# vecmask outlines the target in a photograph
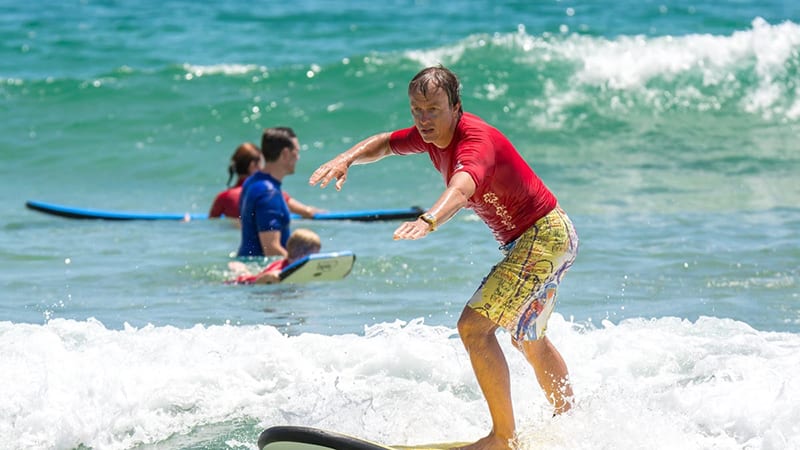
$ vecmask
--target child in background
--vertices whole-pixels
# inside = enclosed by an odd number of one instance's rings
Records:
[[[288,253],[287,258],[272,262],[267,267],[257,274],[250,274],[245,264],[239,261],[229,262],[229,268],[232,272],[240,274],[233,280],[228,283],[245,284],[272,284],[280,281],[279,276],[282,270],[294,262],[311,254],[318,253],[321,249],[321,241],[319,236],[314,232],[310,230],[301,228],[294,231],[288,239],[286,248]]]

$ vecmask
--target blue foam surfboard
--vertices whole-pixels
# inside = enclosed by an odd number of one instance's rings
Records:
[[[192,220],[204,220],[209,218],[207,214],[171,213],[159,213],[120,211],[110,211],[106,210],[82,208],[33,200],[29,200],[25,203],[27,208],[48,214],[66,218],[79,219],[91,219],[123,221],[128,220],[175,220],[179,221]],[[394,209],[382,209],[317,213],[311,220],[332,220],[373,221],[398,220],[416,218],[423,212],[421,208],[415,206],[410,208]],[[292,219],[302,219],[301,216],[293,214]]]

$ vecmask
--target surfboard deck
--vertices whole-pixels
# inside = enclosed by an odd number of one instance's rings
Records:
[[[447,450],[459,448],[465,446],[469,444],[468,442],[452,442],[450,443],[436,443],[417,445],[410,446],[402,445],[395,445],[391,447],[394,450]]]
[[[356,257],[354,253],[350,251],[318,253],[309,255],[291,264],[282,270],[279,276],[282,283],[302,283],[316,281],[334,281],[343,279],[350,273],[353,267]]]
[[[25,204],[27,208],[47,214],[65,218],[78,219],[87,219],[121,221],[134,220],[167,220],[178,221],[201,220],[209,219],[208,214],[140,212],[128,211],[114,211],[98,209],[91,209],[32,200],[28,200]],[[318,213],[311,220],[338,220],[361,221],[367,222],[374,221],[401,220],[415,218],[422,214],[422,209],[416,206],[407,208],[343,211]],[[292,219],[299,220],[304,218],[292,213]]]
[[[340,433],[310,427],[292,426],[276,426],[264,430],[259,437],[258,444],[259,450],[442,450],[455,448],[466,444],[464,443],[450,443],[430,444],[418,446],[388,446]]]
[[[390,447],[394,450],[448,450],[460,448],[469,444],[466,442],[455,442],[451,443],[435,443],[419,445],[409,446],[401,445],[397,445]]]

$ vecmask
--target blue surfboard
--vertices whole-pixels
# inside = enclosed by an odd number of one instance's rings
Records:
[[[66,218],[79,219],[88,219],[120,221],[131,220],[171,220],[175,221],[202,220],[209,219],[208,214],[135,212],[127,211],[116,211],[82,208],[33,200],[29,200],[25,203],[27,208],[48,214]],[[316,214],[311,220],[339,220],[362,221],[377,221],[410,219],[418,217],[423,212],[421,208],[415,206],[410,208],[325,212]],[[292,218],[296,220],[303,218],[293,213]]]

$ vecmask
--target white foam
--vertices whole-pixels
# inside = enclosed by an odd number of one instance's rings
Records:
[[[241,75],[253,72],[267,72],[267,67],[251,64],[227,64],[201,65],[183,64],[183,68],[190,74],[195,77],[218,74],[231,75]]]
[[[616,90],[641,90],[649,92],[653,102],[664,102],[660,88],[651,88],[647,84],[654,80],[672,81],[681,76],[692,77],[699,73],[702,84],[675,87],[675,102],[697,103],[699,109],[718,109],[721,98],[741,96],[740,102],[742,110],[770,119],[777,115],[791,119],[797,117],[797,90],[787,80],[786,66],[796,59],[800,46],[800,26],[789,21],[772,26],[760,17],[752,21],[752,29],[736,32],[728,36],[708,35],[667,36],[662,37],[624,36],[611,40],[574,35],[564,43],[554,46],[553,52],[560,57],[577,62],[580,66],[573,78],[576,83]],[[750,71],[757,82],[752,86],[743,85],[744,80],[738,78],[740,73]],[[712,94],[705,98],[698,90],[713,87]]]
[[[316,426],[395,444],[477,439],[489,429],[489,418],[466,355],[452,328],[427,326],[421,321],[378,324],[365,329],[365,334],[284,336],[270,326],[148,327],[111,330],[94,320],[80,322],[58,319],[41,326],[0,322],[0,436],[14,448],[73,448],[81,444],[94,448],[119,449],[163,441],[173,434],[189,433],[198,426],[248,418],[261,421],[264,427],[277,424]],[[759,332],[740,322],[710,318],[691,322],[674,318],[630,320],[596,329],[577,326],[554,314],[548,332],[569,364],[578,406],[568,415],[554,419],[527,363],[512,348],[505,333],[499,335],[509,359],[514,399],[523,448],[787,448],[800,445],[800,432],[794,425],[800,418],[800,384],[795,375],[800,363],[800,335]]]
[[[800,109],[797,88],[786,68],[795,64],[800,47],[800,25],[788,21],[773,25],[760,18],[752,20],[752,28],[727,35],[695,34],[679,36],[620,36],[613,39],[576,34],[554,37],[548,34],[541,36],[527,35],[524,29],[517,33],[473,36],[456,44],[429,50],[408,52],[405,56],[424,65],[439,64],[454,65],[466,55],[484,48],[507,49],[516,64],[530,65],[532,71],[531,84],[543,83],[544,91],[543,99],[532,99],[534,110],[544,110],[544,114],[535,119],[537,126],[556,128],[561,125],[560,116],[571,106],[593,102],[590,97],[599,89],[603,92],[636,93],[649,104],[660,110],[672,104],[682,107],[691,106],[701,111],[720,108],[723,101],[731,98],[739,102],[742,110],[769,119],[776,117],[797,119]],[[501,84],[490,84],[470,94],[490,98],[493,91],[504,91],[508,86]],[[629,108],[628,98],[609,94],[612,108]],[[552,72],[549,68],[554,61],[573,66],[573,73]],[[739,79],[744,76],[756,81]],[[593,89],[587,95],[585,88]]]

